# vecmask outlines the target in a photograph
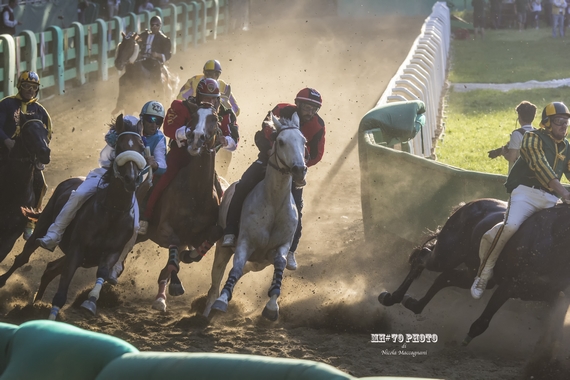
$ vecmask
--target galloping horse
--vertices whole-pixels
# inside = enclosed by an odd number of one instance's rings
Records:
[[[95,314],[96,304],[102,284],[109,278],[109,272],[117,261],[123,249],[134,233],[134,193],[139,182],[139,174],[147,163],[143,157],[144,145],[137,127],[123,122],[122,114],[115,121],[115,129],[118,136],[115,149],[116,157],[112,166],[103,176],[97,193],[89,199],[85,203],[77,213],[73,221],[67,228],[59,245],[65,255],[49,263],[42,277],[38,291],[35,296],[34,302],[41,299],[47,286],[57,275],[61,275],[59,286],[52,302],[52,308],[49,318],[55,320],[59,310],[66,304],[68,288],[75,272],[79,267],[89,268],[97,266],[97,282],[88,299],[82,306]],[[81,178],[73,178],[64,181],[58,185],[43,212],[39,216],[35,231],[25,245],[22,252],[17,256],[13,265],[4,275],[0,276],[0,287],[4,286],[7,280],[15,270],[28,262],[31,255],[40,246],[35,238],[44,236],[73,191],[83,182]]]
[[[147,235],[139,235],[138,241],[150,239],[162,247],[169,248],[169,257],[166,265],[159,275],[159,290],[152,307],[157,310],[166,311],[166,286],[170,281],[169,294],[175,296],[183,294],[184,289],[177,275],[180,261],[187,263],[199,261],[207,251],[223,234],[222,228],[217,225],[220,200],[215,189],[215,162],[217,138],[221,132],[218,127],[217,115],[213,107],[209,104],[196,105],[188,102],[191,119],[186,135],[188,143],[188,164],[183,167],[165,190],[155,208],[155,217],[150,221]]]
[[[122,110],[128,112],[140,110],[140,103],[144,101],[142,98],[139,102],[138,96],[133,96],[143,91],[146,93],[147,97],[154,98],[161,101],[164,104],[170,104],[171,99],[174,99],[178,90],[179,80],[178,76],[170,72],[166,65],[162,65],[161,86],[159,87],[151,75],[151,72],[144,67],[142,63],[144,59],[140,57],[140,48],[139,44],[140,38],[137,33],[130,33],[126,35],[122,33],[123,38],[116,48],[114,62],[116,69],[120,71],[125,70],[125,72],[119,79],[119,88],[116,106],[112,113],[117,114]]]
[[[523,300],[540,301],[555,304],[559,295],[570,283],[570,257],[567,250],[570,245],[570,205],[559,205],[555,207],[539,211],[526,220],[504,248],[494,269],[494,275],[486,287],[491,288],[498,284],[481,316],[472,324],[463,344],[467,344],[486,330],[493,316],[509,298],[519,298]],[[469,290],[480,264],[478,251],[483,234],[503,219],[507,208],[507,203],[493,199],[480,199],[466,204],[457,209],[449,218],[443,227],[412,253],[410,257],[411,269],[404,281],[394,293],[382,292],[378,298],[379,302],[387,307],[399,302],[418,315],[439,290],[452,285]],[[424,268],[432,271],[441,272],[423,298],[418,301],[405,294],[413,281],[420,275]],[[461,264],[467,268],[457,269]]]
[[[19,132],[15,138],[15,146],[0,161],[0,262],[2,262],[11,250],[19,236],[23,233],[27,219],[22,213],[21,208],[31,208],[36,206],[37,202],[33,189],[34,173],[34,168],[50,163],[50,151],[47,141],[48,132],[41,120],[35,119],[27,120],[24,114],[20,114],[20,127]]]
[[[233,289],[238,280],[243,276],[246,262],[250,261],[250,269],[258,271],[273,263],[274,267],[273,280],[268,292],[270,298],[261,314],[268,319],[274,321],[278,319],[279,311],[277,300],[280,294],[282,278],[286,263],[286,258],[297,226],[298,218],[297,210],[291,192],[292,183],[304,185],[307,168],[305,164],[305,146],[306,140],[299,128],[299,118],[295,112],[292,120],[284,119],[278,120],[273,116],[273,123],[278,133],[271,152],[269,162],[264,179],[248,195],[243,204],[240,223],[240,229],[235,250],[234,264],[220,296],[219,291],[221,280],[232,253],[232,248],[222,247],[221,242],[216,245],[215,259],[212,269],[212,284],[208,292],[206,308],[203,315],[207,317],[212,309],[225,312],[232,297]],[[220,224],[225,226],[225,217],[233,192],[234,183],[226,192],[223,198],[220,216]]]

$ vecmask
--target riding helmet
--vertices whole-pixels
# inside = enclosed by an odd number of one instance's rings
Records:
[[[295,102],[302,102],[311,103],[316,105],[319,107],[323,106],[322,105],[322,98],[319,92],[314,89],[310,88],[304,88],[298,93],[295,99]]]
[[[141,111],[140,116],[146,115],[157,116],[164,119],[165,115],[164,107],[163,106],[160,102],[156,101],[153,100],[148,102],[143,106]]]
[[[549,117],[556,115],[565,115],[570,117],[570,111],[564,103],[560,102],[551,102],[543,109],[542,114],[541,126],[546,128],[550,128],[550,121]]]
[[[38,74],[33,71],[25,71],[20,74],[20,75],[17,82],[17,88],[19,89],[21,84],[24,82],[34,83],[40,85],[40,80]]]
[[[208,60],[205,64],[203,70],[204,74],[207,71],[216,71],[220,73],[221,73],[222,69],[220,64],[219,61],[215,60]]]
[[[196,91],[198,95],[210,97],[220,97],[220,91],[218,82],[215,79],[203,77],[200,81],[197,87]]]

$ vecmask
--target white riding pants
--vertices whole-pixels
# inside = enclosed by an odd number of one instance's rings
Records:
[[[498,258],[504,247],[508,241],[515,233],[526,219],[536,212],[546,208],[553,207],[558,201],[558,197],[543,190],[533,188],[522,185],[520,185],[512,191],[509,202],[504,221],[497,224],[483,235],[480,245],[479,254],[481,264],[479,269],[478,276],[488,281],[492,277],[493,269]]]

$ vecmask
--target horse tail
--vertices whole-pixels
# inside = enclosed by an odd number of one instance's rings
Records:
[[[35,222],[37,222],[39,218],[41,215],[41,211],[27,207],[21,207],[21,211],[24,216],[29,220]]]

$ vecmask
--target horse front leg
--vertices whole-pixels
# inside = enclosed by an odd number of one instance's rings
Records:
[[[101,289],[103,284],[105,280],[101,277],[98,277],[94,287],[88,295],[88,299],[83,302],[81,306],[83,308],[90,312],[92,315],[96,315],[97,308],[96,303],[99,298]]]
[[[0,276],[0,288],[2,288],[6,283],[9,277],[19,268],[28,263],[31,256],[39,246],[39,243],[37,243],[36,239],[29,239],[24,246],[23,251],[18,255],[17,255],[13,264],[6,273]]]
[[[209,316],[212,306],[216,300],[220,295],[220,286],[222,278],[230,258],[232,254],[232,249],[227,247],[222,247],[220,241],[216,246],[215,256],[211,272],[211,286],[208,292],[207,297],[206,306],[203,314],[206,318]]]
[[[386,291],[382,292],[378,297],[378,301],[385,306],[391,306],[401,302],[409,288],[415,279],[418,278],[425,268],[425,265],[427,258],[432,252],[429,248],[424,247],[419,251],[412,253],[412,257],[416,253],[417,257],[412,259],[411,269],[401,285],[392,294]]]
[[[48,320],[56,320],[58,313],[65,304],[67,299],[68,290],[73,277],[80,263],[80,254],[77,252],[70,252],[70,254],[65,256],[62,264],[63,266],[61,273],[58,289],[52,301],[52,308]]]
[[[34,303],[41,300],[45,291],[47,287],[51,282],[54,278],[61,274],[64,268],[65,260],[66,256],[62,256],[56,260],[48,263],[41,278],[40,284],[36,293],[34,297],[33,302]]]
[[[280,295],[284,269],[286,265],[286,257],[289,251],[288,247],[280,247],[274,254],[274,273],[271,286],[268,292],[269,300],[266,304],[262,313],[262,316],[272,321],[276,321],[279,316],[279,307],[277,300]]]
[[[159,286],[158,293],[152,305],[153,309],[161,311],[166,311],[166,287],[173,277],[178,280],[178,284],[182,291],[183,294],[184,290],[176,274],[179,270],[178,246],[171,245],[169,249],[169,256],[168,261],[166,265],[161,271],[159,275],[158,282]]]
[[[238,280],[243,276],[243,269],[249,257],[249,249],[246,242],[241,244],[243,245],[237,247],[234,255],[233,266],[229,273],[228,278],[220,295],[212,305],[212,309],[217,310],[222,312],[226,312],[228,307],[229,301],[231,301],[233,293],[233,289]]]
[[[417,300],[408,295],[404,296],[404,299],[401,301],[403,306],[417,314],[421,313],[425,307],[440,290],[452,286],[464,289],[468,289],[471,287],[473,280],[473,273],[468,270],[455,270],[445,271],[438,276],[423,298]],[[488,284],[493,284],[493,281]]]

